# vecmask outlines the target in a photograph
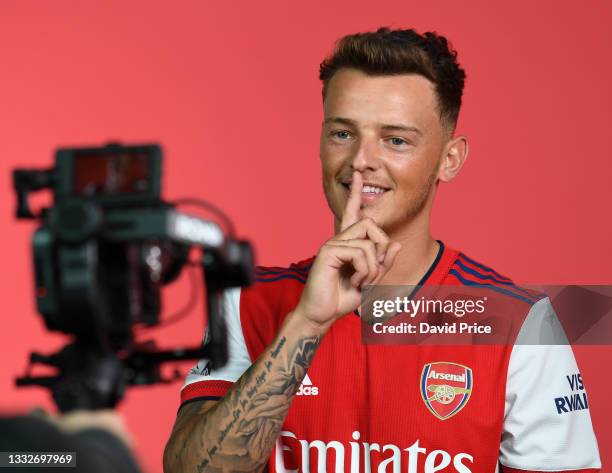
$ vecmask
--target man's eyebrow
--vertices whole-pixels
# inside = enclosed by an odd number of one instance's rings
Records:
[[[422,131],[416,127],[399,124],[382,124],[379,128],[385,131],[400,131],[413,132],[422,135]],[[355,127],[357,126],[357,122],[354,120],[348,118],[332,116],[324,120],[324,124],[333,123],[342,124]]]
[[[354,120],[348,118],[338,117],[333,116],[324,120],[324,124],[333,123],[343,124],[345,125],[352,126],[356,126],[357,122]]]
[[[417,127],[398,124],[383,124],[385,125],[381,125],[381,129],[387,131],[401,131],[414,132],[420,135],[424,134]]]

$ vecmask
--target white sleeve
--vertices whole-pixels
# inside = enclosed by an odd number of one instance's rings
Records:
[[[223,298],[223,304],[227,327],[228,337],[228,349],[229,355],[228,362],[223,368],[212,370],[208,359],[201,359],[189,372],[181,391],[184,392],[185,388],[196,383],[200,383],[201,389],[199,394],[206,395],[206,382],[220,381],[224,382],[233,383],[248,369],[251,363],[242,329],[240,314],[240,288],[232,288],[225,291]]]
[[[522,327],[510,357],[507,377],[505,413],[499,459],[502,467],[531,471],[548,471],[594,469],[601,467],[597,443],[591,422],[586,391],[570,344],[548,298],[543,298],[532,307]]]

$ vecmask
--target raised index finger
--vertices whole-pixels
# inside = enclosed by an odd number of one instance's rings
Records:
[[[359,213],[361,206],[363,181],[361,174],[357,171],[353,171],[352,180],[349,197],[342,217],[341,227],[341,231],[343,231],[358,221],[359,221]]]

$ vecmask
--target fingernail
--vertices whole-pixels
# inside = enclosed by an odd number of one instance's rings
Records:
[[[385,254],[383,253],[381,253],[378,257],[378,261],[379,263],[383,263],[385,258]]]

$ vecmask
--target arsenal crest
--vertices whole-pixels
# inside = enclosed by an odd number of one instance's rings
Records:
[[[433,362],[424,365],[420,382],[420,391],[425,404],[432,414],[441,420],[446,420],[459,412],[467,403],[470,397],[473,387],[473,377],[471,368],[460,364],[448,362]]]

